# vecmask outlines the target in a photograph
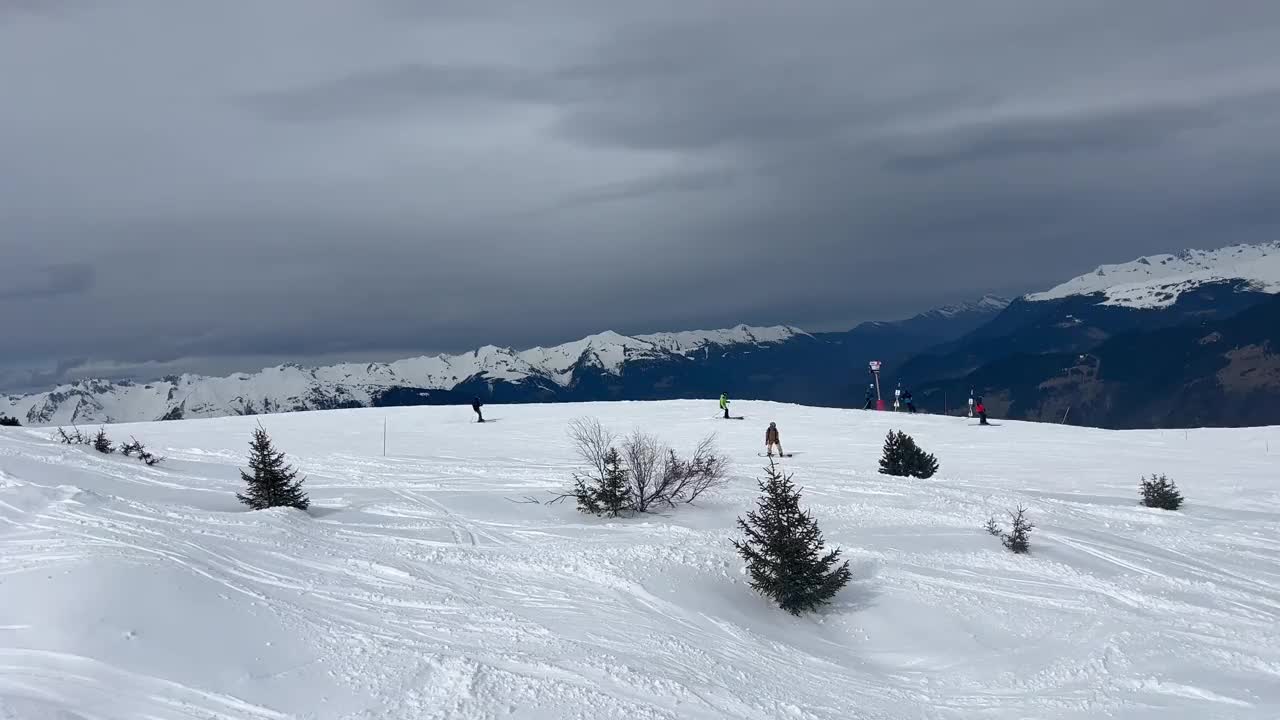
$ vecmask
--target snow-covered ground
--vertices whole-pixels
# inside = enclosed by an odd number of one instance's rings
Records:
[[[0,428],[0,717],[49,720],[209,718],[747,718],[1278,718],[1280,709],[1280,429],[1118,432],[1012,422],[983,429],[966,420],[741,402],[732,406],[746,421],[716,421],[714,401],[489,407],[494,424],[474,425],[469,408],[429,407],[318,412],[108,427],[118,441],[133,436],[170,458],[158,467],[49,442],[49,429]],[[734,461],[733,485],[715,496],[668,514],[613,521],[581,516],[571,504],[521,504],[567,487],[575,462],[563,429],[569,419],[591,414],[618,430],[643,427],[685,450],[711,430]],[[734,519],[754,502],[765,425],[778,422],[793,474],[829,542],[843,548],[856,576],[829,611],[792,619],[749,590],[733,547]],[[251,430],[259,420],[307,475],[312,511],[246,512],[234,500]],[[929,481],[876,474],[882,437],[890,427],[905,429],[942,461],[939,475]],[[980,528],[987,516],[1025,503],[1036,526],[1029,557],[1010,554]],[[1136,506],[1139,475],[1167,472],[1189,498],[1184,512],[1170,513]]]

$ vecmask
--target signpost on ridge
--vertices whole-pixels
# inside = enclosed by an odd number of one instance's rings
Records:
[[[881,396],[880,383],[880,377],[881,361],[874,360],[869,362],[870,371],[873,376],[876,390],[877,402],[877,410],[881,411],[885,410],[885,403]]]

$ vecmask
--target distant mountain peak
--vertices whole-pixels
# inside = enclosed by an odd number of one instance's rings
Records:
[[[1246,282],[1251,289],[1272,294],[1280,293],[1280,241],[1252,245],[1242,244],[1211,250],[1185,249],[1176,253],[1145,256],[1126,263],[1104,265],[1046,291],[1026,295],[1025,299],[1032,302],[1054,300],[1071,296],[1101,293],[1106,297],[1102,304],[1138,308],[1162,308],[1173,304],[1182,293],[1208,283],[1238,280]]]
[[[916,316],[917,318],[926,317],[935,317],[950,318],[961,314],[974,312],[987,313],[999,312],[1010,304],[1010,299],[991,294],[986,294],[977,300],[947,305],[927,311]]]

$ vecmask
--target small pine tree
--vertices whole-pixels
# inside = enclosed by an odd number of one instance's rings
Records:
[[[130,458],[135,453],[141,454],[141,453],[145,452],[145,447],[134,438],[131,438],[131,441],[127,443],[122,443],[119,448],[121,453]]]
[[[890,430],[888,434],[883,449],[883,453],[880,462],[880,473],[895,476],[907,476],[906,463],[906,443],[911,440],[905,433]]]
[[[822,537],[816,521],[799,507],[800,493],[791,482],[791,476],[783,476],[771,459],[766,478],[758,484],[763,495],[757,501],[758,509],[737,520],[738,527],[747,535],[744,541],[733,540],[733,544],[747,564],[753,589],[776,602],[780,608],[794,615],[813,610],[829,602],[851,577],[847,561],[833,569],[840,555],[839,548],[822,554]]]
[[[0,426],[19,427],[22,425],[17,418],[0,414]]]
[[[1029,549],[1029,537],[1034,525],[1025,518],[1026,508],[1019,506],[1016,513],[1010,513],[1012,524],[1009,532],[1002,535],[1002,544],[1014,553],[1026,553]]]
[[[632,506],[631,490],[628,480],[627,471],[623,466],[621,458],[616,450],[611,448],[605,458],[605,474],[595,493],[595,499],[603,513],[610,517],[617,517]]]
[[[933,476],[937,471],[939,466],[935,456],[924,451],[916,445],[912,439],[910,453],[907,460],[907,470],[910,475],[922,479],[927,479]]]
[[[249,465],[253,475],[241,470],[241,479],[249,485],[246,494],[237,494],[237,499],[255,510],[277,507],[293,507],[304,511],[309,507],[309,501],[301,486],[304,479],[297,479],[298,471],[285,464],[285,453],[276,451],[265,429],[260,427],[254,431],[250,447]]]
[[[105,432],[105,430],[100,428],[99,432],[95,436],[92,443],[95,450],[101,453],[108,454],[114,453],[115,449]]]
[[[1143,504],[1148,507],[1170,510],[1178,510],[1183,501],[1183,497],[1177,489],[1175,484],[1163,475],[1156,476],[1154,473],[1149,481],[1145,476],[1141,480],[1141,491]]]
[[[617,517],[634,508],[633,498],[627,470],[617,450],[610,447],[602,460],[603,476],[590,478],[576,477],[576,487],[574,493],[578,501],[578,511],[590,514]]]
[[[999,525],[994,516],[991,516],[984,527],[985,530],[990,534],[997,537],[1001,537],[1003,533]]]
[[[890,431],[886,439],[880,464],[881,473],[896,476],[912,476],[924,479],[934,476],[939,466],[935,457],[919,448],[912,437],[901,431]]]

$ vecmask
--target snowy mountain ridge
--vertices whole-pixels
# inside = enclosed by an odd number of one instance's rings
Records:
[[[1143,257],[1127,263],[1103,265],[1090,273],[1076,277],[1049,290],[1024,296],[1027,301],[1050,301],[1078,295],[1105,294],[1106,300],[1100,304],[1143,309],[1163,308],[1172,305],[1182,293],[1205,284],[1237,280],[1246,282],[1251,290],[1273,294],[1280,293],[1280,241],[1253,245],[1242,244],[1211,250],[1188,249],[1175,254],[1161,254]]]
[[[740,325],[726,329],[675,332],[630,336],[608,331],[552,347],[536,347],[521,351],[488,345],[466,354],[413,357],[388,363],[348,363],[312,368],[289,364],[221,377],[186,374],[144,384],[129,381],[83,380],[59,386],[51,391],[0,399],[0,413],[15,416],[30,425],[143,421],[368,406],[374,404],[382,392],[393,388],[450,391],[470,381],[521,383],[542,382],[565,388],[571,383],[576,369],[591,368],[616,376],[628,362],[705,355],[718,349],[754,347],[779,343],[809,334],[790,326],[753,327]]]
[[[1010,299],[988,293],[978,300],[943,306],[920,314],[915,317],[932,317],[951,318],[965,313],[978,312],[996,313],[1007,307],[1011,303]]]

